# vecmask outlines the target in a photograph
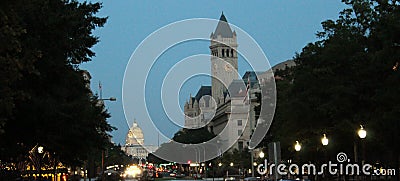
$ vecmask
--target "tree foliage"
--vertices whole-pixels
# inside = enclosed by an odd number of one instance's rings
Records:
[[[329,147],[332,155],[340,151],[344,151],[353,157],[353,145],[359,142],[356,132],[360,125],[364,125],[368,133],[366,140],[367,159],[371,161],[379,160],[388,164],[393,164],[399,160],[400,146],[396,143],[400,141],[400,136],[398,132],[400,125],[398,119],[400,115],[400,108],[398,103],[400,99],[400,74],[398,67],[400,60],[400,2],[395,0],[346,0],[342,1],[351,7],[342,11],[337,20],[327,20],[322,23],[323,31],[316,33],[320,40],[309,44],[300,53],[295,56],[296,67],[289,69],[293,74],[285,74],[286,80],[277,82],[277,87],[286,89],[278,92],[278,100],[277,113],[271,132],[277,139],[281,140],[283,152],[293,153],[293,144],[297,140],[303,144],[304,152],[311,153],[303,156],[308,159],[315,159],[321,152],[322,146],[320,140],[324,132],[330,140]]]
[[[209,132],[206,127],[202,127],[204,128],[194,129],[183,129],[177,132],[172,139],[177,142],[187,144],[196,144],[200,143],[205,142],[212,139],[215,135]]]
[[[92,35],[93,30],[104,25],[106,18],[100,18],[95,16],[101,7],[101,3],[79,3],[75,1],[61,0],[34,0],[30,1],[22,0],[2,1],[0,5],[0,75],[0,128],[3,132],[0,136],[0,160],[5,161],[14,161],[18,158],[24,159],[30,149],[37,144],[43,145],[50,153],[55,153],[60,160],[69,164],[79,164],[86,159],[87,155],[94,150],[99,149],[108,142],[109,132],[113,129],[106,121],[109,115],[96,96],[93,96],[88,88],[79,68],[79,64],[90,61],[95,54],[90,48],[98,42],[98,38]]]

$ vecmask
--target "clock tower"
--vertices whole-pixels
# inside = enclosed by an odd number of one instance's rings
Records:
[[[215,31],[211,33],[210,39],[211,39],[210,51],[211,55],[211,63],[212,85],[212,96],[218,104],[223,103],[224,101],[224,95],[227,91],[227,87],[230,85],[233,80],[239,78],[237,73],[238,69],[238,63],[237,48],[238,46],[237,41],[236,32],[231,30],[226,18],[223,13],[222,13],[219,21]]]

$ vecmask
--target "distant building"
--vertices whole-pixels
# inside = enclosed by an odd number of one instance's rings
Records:
[[[155,151],[157,148],[156,146],[148,145],[149,146],[144,145],[144,137],[142,129],[140,128],[135,120],[132,126],[129,130],[126,137],[126,143],[124,147],[122,147],[122,149],[127,155],[140,160],[145,160],[147,157],[149,152],[151,153]]]
[[[253,77],[253,72],[246,72],[242,80],[233,80],[229,87],[229,92],[225,97],[223,102],[219,105],[217,109],[214,117],[208,126],[209,131],[215,134],[223,134],[223,138],[228,142],[231,143],[235,142],[231,149],[236,149],[240,151],[248,147],[248,143],[251,137],[251,132],[255,127],[257,123],[255,119],[255,114],[254,107],[259,105],[256,98],[254,93],[260,91],[258,81],[254,75]],[[223,133],[224,128],[228,133]],[[248,90],[247,88],[247,84],[250,84]]]
[[[206,126],[210,132],[217,135],[220,133],[224,140],[230,143],[236,142],[231,149],[235,149],[242,150],[248,147],[251,135],[258,122],[256,113],[254,108],[260,104],[256,97],[256,93],[263,93],[263,95],[274,95],[273,89],[270,85],[275,79],[273,72],[295,66],[294,60],[290,60],[283,62],[264,72],[257,72],[249,71],[244,74],[242,79],[238,79],[237,74],[238,69],[237,42],[236,32],[231,29],[224,14],[222,14],[215,31],[211,33],[211,46],[210,44],[212,84],[211,86],[201,86],[195,97],[190,96],[188,101],[184,104],[185,122],[185,127],[191,129],[200,128]],[[271,101],[270,97],[263,97],[264,100]],[[266,113],[273,114],[273,111]]]
[[[190,96],[188,102],[187,100],[184,106],[185,120],[185,127],[193,129],[194,128],[199,128],[203,127],[209,123],[213,117],[214,115],[213,113],[216,107],[216,103],[213,100],[211,96],[211,86],[201,86],[201,87],[195,97]]]
[[[254,107],[255,104],[249,104],[249,97],[247,97],[247,81],[249,76],[253,88],[257,81],[255,74],[246,73],[244,77],[245,82],[238,80],[238,68],[237,41],[236,32],[231,29],[224,14],[222,14],[214,32],[211,33],[211,43],[210,47],[211,61],[212,86],[202,86],[195,97],[190,96],[184,107],[185,119],[185,128],[200,128],[206,126],[211,133],[217,134],[221,134],[222,130],[226,130],[223,137],[229,140],[224,140],[237,143],[232,147],[241,150],[247,146],[247,142],[250,137],[250,124],[255,125],[254,119],[249,119],[249,107]],[[251,120],[254,122],[249,124],[247,120]],[[255,111],[251,110],[250,114]]]

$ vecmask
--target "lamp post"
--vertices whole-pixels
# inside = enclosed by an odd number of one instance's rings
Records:
[[[104,179],[104,165],[105,159],[104,161],[104,156],[105,154],[103,149],[102,151],[102,155],[101,170],[101,175],[102,173],[101,177],[103,181]],[[102,95],[102,89],[100,89],[100,99],[97,100],[102,101],[106,101],[104,100],[112,101],[116,101],[116,98],[115,97],[105,98],[103,100]],[[92,179],[89,176],[89,181]]]
[[[366,138],[367,134],[367,133],[363,126],[361,125],[360,124],[360,128],[357,133],[360,139],[361,139],[362,149],[362,163],[364,164],[366,158],[365,157],[365,143],[364,139]]]
[[[252,170],[252,177],[256,176],[255,175],[254,167],[258,165],[256,164],[258,163],[254,162],[253,157],[253,152],[251,156],[252,156],[251,165],[252,163],[251,167],[252,166],[251,172]],[[261,150],[258,155],[260,159],[261,158],[264,158],[265,155],[263,151]]]
[[[325,159],[327,159],[324,161],[328,161],[327,148],[326,148],[329,142],[329,140],[326,136],[326,134],[323,134],[323,137],[321,138],[321,142],[324,147],[325,147],[324,150]]]
[[[222,155],[221,151],[218,145],[216,145],[220,142],[218,140],[216,143],[210,142],[202,142],[205,144],[211,145],[215,147],[217,149],[215,150],[218,156],[219,157],[223,156]],[[215,166],[212,166],[213,176],[213,181],[214,181],[215,177]],[[204,154],[204,158],[205,160],[205,156]],[[219,167],[219,164],[218,165]]]
[[[322,144],[325,148],[324,149],[325,161],[328,161],[327,148],[326,148],[328,144],[329,142],[329,140],[326,136],[326,134],[323,134],[323,138],[322,136],[321,141]]]
[[[323,149],[325,159],[325,163],[328,162],[328,153],[327,146],[329,142],[329,140],[326,136],[326,134],[323,134],[323,137],[321,138],[321,142],[324,148]],[[324,170],[323,178],[325,178],[325,172]]]
[[[299,142],[300,141],[296,141],[296,145],[295,143],[294,148],[296,152],[300,152],[301,148],[301,146]],[[296,154],[297,160],[299,162],[300,162],[299,153]],[[302,177],[302,175],[300,170],[298,170],[298,174],[300,177],[301,179]]]
[[[253,149],[249,149],[249,150],[251,157],[251,173],[253,178],[255,175],[254,170],[254,166],[253,161],[254,163]]]
[[[196,163],[197,169],[195,166],[196,170],[196,174],[195,178],[197,179],[199,173],[200,167],[200,158],[201,154],[199,149],[195,146],[193,147],[195,150]]]
[[[202,147],[203,151],[203,157],[204,167],[203,165],[204,169],[204,178],[207,178],[207,171],[206,156],[206,147],[204,145],[208,144],[205,142],[201,143],[203,144],[198,144],[198,146]],[[200,156],[200,153],[199,154]]]
[[[253,149],[250,150],[251,156],[251,171],[252,177],[255,177],[255,174],[254,167],[258,165],[256,164],[258,163],[254,162]],[[258,156],[260,157],[258,158],[264,158],[265,155],[263,151],[261,151]]]
[[[42,178],[41,169],[42,165],[41,161],[42,163],[42,158],[44,151],[44,147],[42,146],[38,146],[37,149],[37,151],[39,155],[38,166],[39,164],[38,168],[39,180],[42,180],[41,176]]]
[[[221,161],[218,163],[218,175],[222,175],[222,177],[224,173],[222,172],[225,172],[221,169],[222,165],[223,165]]]
[[[235,171],[234,167],[233,169],[234,163],[232,162],[231,161],[229,165],[233,168],[230,168],[234,171]],[[227,170],[227,177],[229,175]],[[235,173],[236,172],[232,173],[235,174]],[[229,170],[229,169],[228,168],[228,170]]]
[[[361,142],[362,156],[362,158],[361,162],[363,166],[364,165],[366,157],[365,159],[365,143],[364,139],[366,138],[367,134],[366,130],[364,129],[363,125],[360,125],[360,127],[357,132],[358,137],[362,140],[360,140]],[[363,180],[365,176],[362,176],[362,178]],[[355,154],[357,154],[356,152]]]

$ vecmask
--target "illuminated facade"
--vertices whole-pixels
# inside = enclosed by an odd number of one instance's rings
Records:
[[[140,160],[145,160],[147,157],[149,152],[153,152],[155,151],[157,147],[149,145],[149,146],[144,145],[144,137],[142,129],[140,128],[135,120],[132,126],[129,130],[126,137],[126,143],[124,147],[122,148],[123,150],[127,155]]]

